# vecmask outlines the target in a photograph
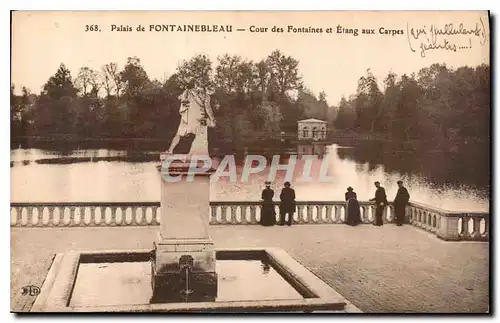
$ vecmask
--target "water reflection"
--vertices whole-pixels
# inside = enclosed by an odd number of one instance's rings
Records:
[[[393,199],[397,190],[396,180],[402,179],[410,192],[411,200],[451,210],[466,211],[483,211],[489,209],[489,160],[481,150],[474,154],[429,152],[421,153],[392,149],[386,146],[361,144],[355,147],[315,145],[298,145],[292,150],[273,152],[281,155],[279,164],[287,164],[292,156],[297,157],[297,163],[293,174],[292,185],[299,201],[343,200],[345,189],[350,186],[357,192],[359,200],[367,200],[374,195],[373,181],[380,181],[386,189],[389,201]],[[57,152],[37,149],[13,149],[11,153],[11,200],[20,202],[27,201],[158,201],[160,195],[159,174],[156,169],[159,153],[154,151],[146,152],[101,149],[75,150],[68,156]],[[260,192],[269,176],[273,153],[268,150],[268,164],[264,171],[250,175],[247,182],[240,181],[244,166],[243,157],[236,159],[236,182],[232,182],[229,177],[222,177],[212,185],[211,200],[260,200]],[[316,156],[311,166],[312,181],[301,181],[305,165],[304,156]],[[272,186],[277,197],[284,183],[286,172],[282,170],[277,172]],[[333,180],[321,183],[318,178],[323,162],[327,164],[327,175]]]

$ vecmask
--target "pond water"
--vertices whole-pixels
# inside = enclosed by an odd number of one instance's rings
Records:
[[[467,154],[436,152],[421,153],[398,151],[372,146],[345,146],[334,145],[298,145],[281,154],[280,163],[287,164],[292,156],[297,157],[297,165],[291,182],[299,201],[343,200],[346,188],[352,185],[360,201],[374,197],[374,181],[379,181],[386,190],[389,201],[393,200],[397,190],[397,180],[403,180],[411,195],[411,200],[454,211],[486,211],[489,207],[489,157],[482,154]],[[62,153],[56,150],[26,149],[11,149],[11,202],[73,202],[106,201],[111,202],[160,201],[160,175],[157,169],[159,151],[133,152],[123,150],[95,149],[76,150]],[[251,201],[260,200],[260,193],[270,173],[270,158],[264,171],[249,176],[247,181],[242,181],[243,163],[242,158],[236,157],[236,182],[231,181],[229,177],[222,177],[212,184],[211,200],[240,200]],[[305,165],[304,156],[316,156],[317,160],[312,162],[310,182],[300,181]],[[278,171],[272,185],[277,197],[285,179],[285,171]],[[320,182],[321,167],[325,167],[330,181]],[[220,162],[222,158],[213,158]]]

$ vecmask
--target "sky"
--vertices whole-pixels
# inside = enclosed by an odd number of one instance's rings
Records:
[[[325,91],[329,105],[336,105],[341,98],[355,93],[358,80],[369,68],[381,83],[390,70],[399,75],[405,73],[410,74],[434,63],[446,63],[449,67],[474,66],[484,63],[489,64],[489,28],[487,12],[338,12],[333,11],[279,12],[107,12],[14,12],[12,20],[12,81],[18,89],[23,85],[38,94],[48,78],[54,74],[61,63],[65,63],[74,78],[83,65],[97,70],[106,63],[117,62],[121,68],[126,62],[127,57],[137,56],[150,78],[164,79],[174,73],[179,62],[199,54],[206,54],[214,61],[219,54],[239,55],[249,60],[260,61],[277,49],[299,61],[299,70],[305,85],[316,94]],[[149,25],[215,25],[232,26],[232,33],[214,32],[161,32],[149,31]],[[449,48],[427,49],[423,58],[421,47],[432,44],[433,31],[446,29],[460,34],[434,36],[436,45]],[[287,26],[321,28],[322,33],[301,33],[287,32]],[[111,25],[132,27],[133,32],[111,31]],[[358,29],[358,37],[348,33],[337,33],[338,28]],[[268,28],[266,32],[250,32],[250,26]],[[101,31],[85,31],[87,25],[98,25]],[[400,33],[395,35],[380,33],[381,26],[385,30],[394,30]],[[137,25],[145,26],[146,32],[136,32]],[[362,29],[373,29],[374,34],[362,34]],[[274,26],[284,28],[284,32],[272,32]],[[473,29],[476,34],[463,34]],[[327,28],[332,28],[332,33],[327,33]],[[456,51],[448,50],[455,45]]]

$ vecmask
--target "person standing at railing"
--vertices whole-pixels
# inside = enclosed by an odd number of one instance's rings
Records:
[[[357,225],[361,222],[360,213],[360,209],[359,204],[357,200],[357,194],[354,192],[352,187],[348,187],[346,194],[345,192],[346,208],[347,212],[346,217],[346,224],[353,226]]]
[[[377,180],[374,184],[377,189],[376,188],[375,197],[369,200],[371,201],[375,201],[376,206],[375,211],[375,215],[374,224],[375,226],[379,226],[383,225],[383,212],[385,208],[385,207],[388,203],[387,198],[385,191],[385,190],[380,184]]]
[[[261,195],[262,201],[261,215],[260,224],[264,226],[272,226],[276,224],[276,214],[273,202],[274,191],[270,188],[271,182],[267,181],[265,183],[266,188],[263,190]]]
[[[293,216],[295,212],[296,207],[295,196],[295,191],[291,188],[291,184],[288,181],[284,183],[284,187],[281,192],[280,197],[281,202],[280,205],[280,218],[279,225],[284,225],[286,215],[288,215],[287,225],[291,227],[293,220]]]
[[[401,226],[404,222],[406,210],[406,205],[408,204],[410,197],[408,190],[403,186],[403,183],[400,179],[397,183],[399,188],[398,189],[397,194],[394,200],[395,217],[396,223],[397,226]]]

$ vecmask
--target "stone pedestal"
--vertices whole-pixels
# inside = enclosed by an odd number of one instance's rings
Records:
[[[441,215],[440,219],[439,228],[436,233],[439,238],[443,240],[450,241],[456,241],[460,240],[458,225],[459,221],[459,215],[451,214],[447,214],[445,215]]]
[[[208,234],[210,176],[214,170],[198,171],[189,177],[189,169],[192,157],[188,155],[162,155],[162,159],[177,159],[168,165],[162,164],[160,231],[154,244],[154,258],[152,262],[152,286],[153,290],[152,303],[184,301],[214,301],[217,295],[217,275],[215,271],[215,254],[214,245]],[[175,179],[174,183],[166,179],[167,174]]]

